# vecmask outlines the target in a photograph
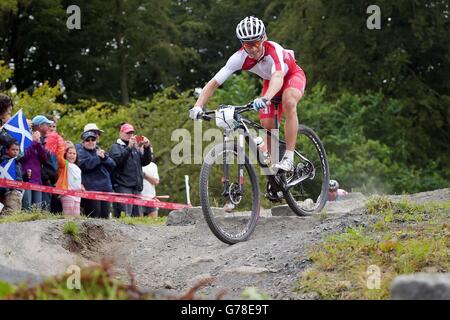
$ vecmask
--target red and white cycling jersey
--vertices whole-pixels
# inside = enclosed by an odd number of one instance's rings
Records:
[[[231,56],[224,67],[213,77],[221,85],[235,72],[241,70],[246,70],[255,74],[265,80],[270,80],[273,73],[277,71],[282,71],[285,77],[299,71],[303,73],[302,69],[297,64],[294,57],[294,52],[291,50],[286,50],[277,43],[270,41],[266,41],[263,43],[264,47],[264,55],[258,60],[251,58],[243,48],[242,48]]]

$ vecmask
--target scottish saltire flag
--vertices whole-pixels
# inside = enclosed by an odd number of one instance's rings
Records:
[[[4,129],[8,132],[8,134],[12,137],[16,139],[20,146],[20,152],[23,154],[28,147],[32,144],[32,136],[29,129],[26,119],[21,108],[5,125],[4,125]]]
[[[3,161],[0,165],[0,178],[2,178],[10,180],[16,180],[16,160],[15,158],[11,158],[13,159]]]

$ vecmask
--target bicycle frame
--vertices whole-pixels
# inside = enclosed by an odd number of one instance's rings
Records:
[[[277,149],[280,144],[285,146],[286,142],[261,125],[242,116],[241,114],[252,109],[251,104],[247,104],[246,106],[236,106],[234,119],[240,124],[234,128],[224,130],[223,139],[223,155],[224,189],[223,196],[229,198],[230,194],[229,164],[227,159],[226,144],[229,140],[229,134],[239,129],[243,129],[243,134],[239,134],[238,153],[239,151],[243,152],[244,148],[243,139],[250,147],[251,152],[256,152],[255,156],[259,164],[266,172],[270,183],[274,192],[282,191],[286,191],[302,182],[304,180],[308,179],[308,176],[300,177],[295,180],[293,176],[285,182],[280,176],[279,173],[274,172],[267,164],[262,162],[263,156],[261,150],[256,145],[248,127],[258,130],[264,130],[265,134],[270,138],[273,144],[277,145]],[[244,163],[239,160],[238,167],[239,174],[238,178],[239,184],[239,190],[236,195],[242,195],[244,191]],[[278,111],[279,101],[271,101],[274,103],[275,113],[275,122],[274,129],[278,132],[279,125],[278,116]],[[314,167],[310,161],[296,150],[293,151],[305,162],[313,168]],[[209,114],[214,113],[214,111],[207,111],[203,114]],[[206,116],[202,117],[207,120],[210,120],[210,117]]]

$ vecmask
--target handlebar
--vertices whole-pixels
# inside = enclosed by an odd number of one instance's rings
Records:
[[[253,110],[253,102],[251,102],[243,106],[235,106],[235,113],[241,114],[250,110]],[[213,118],[209,115],[212,114],[213,114],[217,111],[215,110],[204,110],[203,112],[198,115],[198,119],[207,120],[205,121],[209,121]],[[221,107],[225,106],[226,105],[221,105]]]

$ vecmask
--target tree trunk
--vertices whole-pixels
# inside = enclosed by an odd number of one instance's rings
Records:
[[[124,33],[124,24],[122,19],[123,4],[123,0],[115,0],[116,8],[116,15],[115,28],[116,40],[118,43],[118,48],[120,68],[120,86],[121,100],[121,104],[126,105],[130,104],[129,103],[128,77],[126,65],[126,48],[123,44],[122,41]]]
[[[129,98],[128,81],[126,64],[125,53],[122,52],[120,56],[121,72],[120,78],[121,92],[121,103],[124,105],[128,105],[130,100]]]

